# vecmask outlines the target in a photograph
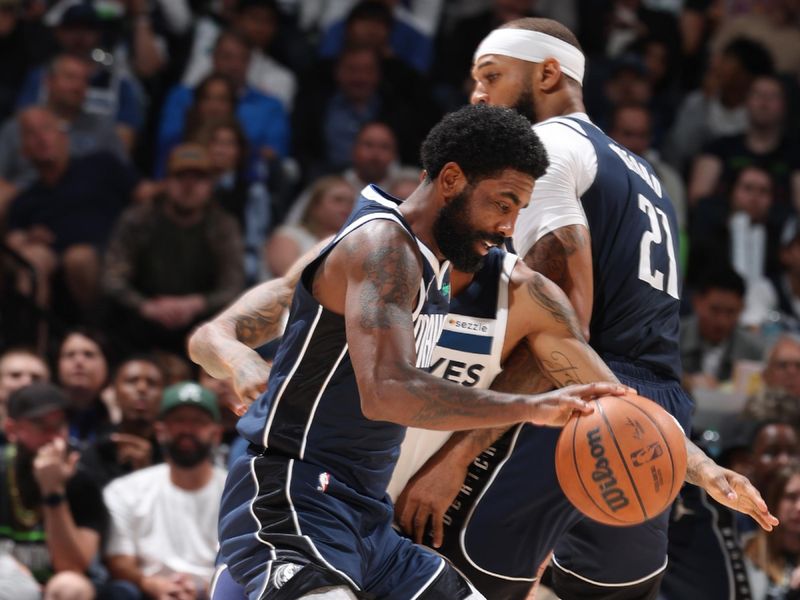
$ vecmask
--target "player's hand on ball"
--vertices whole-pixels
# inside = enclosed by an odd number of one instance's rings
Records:
[[[747,477],[728,469],[723,468],[709,460],[703,463],[701,474],[701,487],[719,503],[734,510],[748,515],[756,521],[764,530],[769,531],[779,524],[778,519],[770,513],[768,508],[760,493],[751,483]]]
[[[254,401],[265,391],[271,368],[271,364],[259,358],[249,358],[232,364],[232,382],[238,401],[236,405],[228,407],[239,416],[243,415]]]
[[[423,543],[423,536],[430,521],[432,531],[432,547],[437,548],[443,544],[444,515],[456,497],[466,477],[467,466],[440,459],[435,455],[411,478],[395,504],[396,519],[403,531],[418,543]]]
[[[588,384],[574,385],[530,397],[530,409],[528,421],[534,424],[555,427],[562,427],[575,414],[589,414],[593,412],[594,408],[590,402],[594,398],[610,395],[623,395],[631,391],[627,387],[619,384],[602,382]]]

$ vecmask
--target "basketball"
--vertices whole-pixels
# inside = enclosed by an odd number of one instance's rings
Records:
[[[575,507],[591,519],[611,526],[626,526],[639,524],[658,515],[668,508],[678,493],[684,480],[687,461],[684,432],[674,418],[656,403],[644,397],[630,394],[625,396],[603,397],[595,401],[595,410],[592,414],[574,417],[564,426],[556,447],[556,470],[559,483],[565,494]]]

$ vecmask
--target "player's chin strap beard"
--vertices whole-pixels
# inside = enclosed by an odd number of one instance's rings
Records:
[[[543,62],[548,58],[554,58],[559,62],[562,72],[578,82],[582,84],[585,70],[585,58],[582,52],[576,47],[551,35],[540,32],[514,28],[502,28],[493,30],[479,45],[474,55],[474,64],[482,56],[492,54],[506,56],[530,62],[539,63]]]

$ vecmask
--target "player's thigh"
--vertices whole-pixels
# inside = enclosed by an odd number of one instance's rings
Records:
[[[563,600],[575,598],[601,598],[605,600],[648,600],[656,598],[659,583],[667,563],[668,530],[669,510],[643,524],[632,527],[611,527],[586,519],[577,524],[561,538],[556,546],[553,561],[553,588]]]

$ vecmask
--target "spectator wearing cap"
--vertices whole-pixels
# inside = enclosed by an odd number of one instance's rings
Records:
[[[98,60],[97,50],[102,48],[107,27],[97,13],[94,3],[64,3],[65,8],[50,13],[54,20],[53,36],[60,51],[85,59],[92,65],[88,92],[83,106],[88,112],[105,116],[115,121],[118,134],[129,151],[133,146],[137,132],[144,123],[144,95],[140,85],[130,72],[121,52],[114,56],[104,51]],[[17,108],[23,108],[43,103],[47,98],[46,67],[38,67],[29,72],[18,97]],[[135,43],[133,50],[134,68],[145,45],[149,47],[151,55],[159,53],[152,30],[145,30],[140,20],[135,23],[139,30],[134,38]]]
[[[77,468],[78,454],[67,446],[66,396],[55,386],[45,383],[34,383],[13,393],[9,399],[8,417],[4,427],[10,443],[6,446],[0,459],[0,539],[11,545],[13,556],[28,569],[41,584],[47,583],[45,597],[65,597],[91,600],[94,596],[92,585],[84,575],[98,551],[107,523],[107,514],[100,490]],[[57,591],[68,595],[55,595]]]
[[[111,237],[103,280],[103,287],[123,319],[121,341],[129,343],[139,350],[151,350],[151,345],[182,352],[186,333],[192,325],[229,303],[243,287],[243,245],[236,220],[212,202],[213,179],[211,162],[206,149],[199,144],[182,144],[171,152],[164,196],[150,206],[134,206],[123,214]]]
[[[224,470],[212,465],[212,455],[221,438],[220,415],[216,398],[212,392],[193,382],[183,382],[164,389],[156,432],[165,453],[166,464],[152,466],[115,480],[104,489],[104,497],[111,516],[111,528],[105,554],[108,569],[115,580],[113,599],[122,600],[145,598],[178,598],[187,600],[205,596],[213,573],[218,542],[217,533],[218,510],[226,475]]]
[[[7,405],[10,394],[16,390],[36,382],[45,382],[50,380],[50,371],[44,359],[31,350],[24,348],[11,348],[0,354],[0,448],[5,442],[3,428],[7,411]]]
[[[81,454],[80,467],[91,476],[97,485],[103,488],[113,479],[162,461],[161,451],[155,436],[155,423],[164,386],[164,376],[159,366],[153,358],[143,355],[129,358],[118,366],[112,381],[113,400],[121,412],[121,420],[109,433],[99,436]]]
[[[71,298],[85,313],[93,309],[97,299],[100,268],[100,253],[107,241],[110,229],[124,208],[133,197],[139,183],[139,177],[133,169],[111,153],[98,152],[78,157],[71,156],[68,136],[59,118],[49,109],[42,107],[27,108],[19,114],[19,121],[23,153],[37,171],[37,179],[13,200],[9,209],[6,243],[29,261],[35,268],[40,305],[50,306],[51,280],[54,274],[59,273]],[[20,273],[20,287],[31,286],[26,273]]]

